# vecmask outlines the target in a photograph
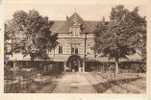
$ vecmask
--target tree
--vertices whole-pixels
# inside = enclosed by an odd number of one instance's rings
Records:
[[[51,21],[47,18],[49,17],[44,17],[39,14],[38,11],[34,10],[30,10],[28,13],[24,11],[20,10],[22,11],[16,11],[13,15],[13,17],[10,22],[8,26],[11,26],[6,29],[7,30],[6,34],[12,34],[15,38],[16,39],[13,43],[13,45],[15,45],[12,51],[13,52],[17,50],[18,52],[22,52],[24,55],[25,56],[28,54],[30,54],[32,58],[33,59],[38,58],[47,59],[48,57],[47,53],[48,49],[50,51],[56,46],[58,42],[56,41],[57,39],[57,34],[50,31],[50,27],[53,25],[53,21]],[[13,41],[13,38],[12,37],[8,37],[11,38]],[[18,51],[17,49],[18,47]]]
[[[137,48],[146,48],[144,43],[146,42],[146,23],[145,18],[140,16],[138,13],[138,9],[137,7],[132,11],[127,10],[123,5],[119,5],[114,8],[112,8],[110,19],[110,21],[106,27],[107,27],[107,29],[103,27],[99,27],[96,32],[96,45],[97,49],[99,52],[103,52],[104,55],[109,57],[110,58],[114,58],[115,62],[115,72],[116,74],[119,72],[118,67],[119,59],[122,58],[127,58],[127,54],[128,55],[135,53]],[[139,42],[140,41],[142,42]]]

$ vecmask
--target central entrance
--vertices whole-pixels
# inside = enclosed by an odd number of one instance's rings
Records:
[[[68,58],[67,62],[67,66],[69,69],[69,71],[74,72],[78,72],[82,71],[82,65],[83,61],[80,56],[76,55],[72,55]]]

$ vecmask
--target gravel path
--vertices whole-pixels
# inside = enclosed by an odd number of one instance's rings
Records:
[[[84,73],[76,72],[74,73],[65,73],[65,75],[59,80],[57,81],[59,81],[58,84],[54,90],[53,93],[97,93],[97,92],[92,85],[93,84],[89,84],[91,83],[86,79],[85,75],[87,74]]]
[[[56,82],[56,86],[53,91],[50,92],[57,93],[108,93],[106,94],[115,93],[125,93],[123,94],[132,93],[145,93],[146,91],[146,81],[145,77],[141,76],[138,76],[135,74],[130,73],[126,74],[120,74],[115,78],[113,75],[113,73],[106,73],[88,72],[83,73],[77,72],[66,72],[68,73],[64,73],[62,77],[58,78],[57,78]],[[47,92],[48,89],[49,88],[45,88]],[[49,87],[49,86],[50,85],[46,86]]]

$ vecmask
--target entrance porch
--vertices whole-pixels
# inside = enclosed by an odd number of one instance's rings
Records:
[[[65,71],[72,72],[84,72],[85,71],[84,68],[83,63],[83,59],[78,55],[71,55],[65,63],[64,62],[65,66],[64,64],[65,68],[64,66]]]

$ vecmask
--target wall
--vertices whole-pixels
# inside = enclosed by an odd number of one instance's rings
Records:
[[[71,54],[71,43],[73,47],[77,47],[78,49],[78,55],[80,55],[83,59],[84,53],[84,46],[85,48],[84,43],[85,38],[84,34],[80,34],[79,36],[72,36],[72,34],[59,34],[58,39],[59,44],[56,48],[56,49],[51,51],[49,54],[49,56],[53,58],[54,57],[59,60],[59,59],[61,60],[62,58],[62,61],[66,60]],[[89,34],[87,35],[86,46],[86,53],[88,57],[94,57],[95,51],[94,53],[93,47],[95,43],[94,38],[94,34]],[[59,54],[59,46],[62,46],[63,48],[63,53],[61,54]]]

